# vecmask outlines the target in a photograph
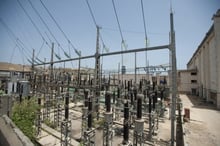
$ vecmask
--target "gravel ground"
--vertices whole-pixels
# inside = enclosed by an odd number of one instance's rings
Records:
[[[180,97],[182,101],[183,105],[183,111],[185,107],[190,109],[190,121],[185,123],[184,122],[185,138],[185,143],[189,146],[196,146],[200,145],[209,146],[219,146],[220,144],[220,111],[215,109],[215,106],[211,104],[206,103],[199,98],[199,97],[185,95],[181,94]]]

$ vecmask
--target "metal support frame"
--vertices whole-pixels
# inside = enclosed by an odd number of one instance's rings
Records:
[[[143,48],[133,49],[121,51],[112,52],[100,54],[98,54],[98,56],[102,57],[107,56],[122,54],[125,54],[137,52],[149,51],[156,50],[167,49],[171,46],[169,45],[164,45],[162,46],[149,47]],[[80,60],[84,59],[95,58],[97,55],[97,54],[93,55],[85,56],[74,58],[73,58],[62,60],[55,61],[53,62],[54,64],[59,63],[71,61],[77,60],[82,59]],[[44,63],[34,64],[34,66],[36,66],[50,64],[50,62],[46,62]]]
[[[105,112],[105,121],[103,131],[103,146],[112,146],[113,136],[113,130],[112,132],[113,128],[112,130],[113,120],[113,116],[112,112]]]
[[[60,100],[58,96],[55,100],[54,109],[54,124],[56,127],[61,125],[60,124],[62,120],[62,113],[61,100],[60,102],[61,98]]]
[[[86,132],[87,128],[87,123],[88,125],[87,121],[88,111],[88,107],[83,107],[82,110],[83,114],[82,112],[82,121],[81,125],[82,123],[81,128],[81,138],[84,139],[84,133]]]
[[[143,146],[143,143],[144,139],[143,141],[144,132],[143,134],[144,128],[144,120],[142,119],[138,120],[135,120],[135,126],[134,133],[133,142],[133,146]]]
[[[100,57],[99,53],[100,55],[99,42],[100,28],[101,27],[97,26],[97,36],[96,47],[95,62],[95,90],[96,88],[95,93],[95,103],[96,117],[98,121],[99,117],[99,104],[100,88],[100,82],[101,84],[100,79]]]
[[[148,47],[136,49],[127,50],[112,52],[99,54],[99,51],[97,51],[99,49],[98,45],[99,41],[99,27],[97,27],[97,43],[96,53],[93,55],[81,57],[73,58],[62,60],[47,62],[38,64],[34,64],[34,52],[33,50],[32,69],[34,69],[34,66],[44,65],[48,64],[52,64],[71,61],[76,60],[92,58],[94,58],[96,59],[95,63],[96,73],[96,83],[95,81],[96,87],[98,87],[100,83],[98,79],[99,73],[100,61],[99,63],[100,57],[101,57],[113,55],[123,54],[136,52],[140,52],[153,50],[168,49],[170,50],[170,59],[172,66],[171,79],[172,77],[172,91],[171,89],[172,97],[171,117],[171,146],[173,146],[175,141],[175,117],[176,105],[177,85],[177,79],[176,74],[177,70],[176,65],[176,55],[175,36],[174,26],[173,17],[173,12],[171,12],[170,15],[170,43],[167,45],[151,47]],[[33,92],[34,94],[34,90],[33,88]],[[34,87],[35,89],[35,84]]]
[[[174,146],[175,140],[175,123],[176,117],[175,119],[176,103],[177,87],[177,75],[176,58],[176,52],[175,39],[175,35],[173,19],[173,14],[171,11],[170,16],[170,24],[171,34],[170,32],[171,37],[169,38],[171,38],[170,43],[170,49],[172,57],[171,56],[172,66],[172,102],[171,119],[171,146]]]
[[[95,146],[95,129],[93,128],[89,129],[88,130],[84,132],[84,135],[83,146]]]
[[[62,121],[61,124],[61,146],[68,146],[71,142],[70,133],[71,135],[70,129],[71,131],[71,121],[70,120],[66,120],[66,119]]]
[[[50,117],[50,101],[51,103],[50,99],[50,95],[46,95],[45,98],[44,108],[44,112],[43,115],[44,113],[43,117],[44,115],[44,120],[47,119],[51,118]]]
[[[36,129],[36,135],[39,135],[41,132],[41,118],[42,120],[41,115],[42,114],[40,108],[37,112],[37,117],[35,125]]]

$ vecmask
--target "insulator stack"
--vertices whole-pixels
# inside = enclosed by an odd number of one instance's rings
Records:
[[[123,139],[123,144],[127,144],[129,139],[129,111],[128,102],[126,101],[124,105],[124,124]]]
[[[68,119],[69,117],[69,93],[66,94],[65,103],[65,119]]]
[[[153,81],[153,92],[155,89],[156,83],[157,82]]]
[[[113,93],[113,102],[115,105],[115,90]]]
[[[155,91],[155,103],[157,103],[158,102],[157,97],[158,97],[158,93],[159,92]]]
[[[88,92],[90,91],[86,90],[84,92],[85,99],[84,103],[85,107],[88,107]]]
[[[151,113],[152,109],[151,105],[152,107],[152,105],[151,101],[152,102],[151,100],[151,96],[149,96],[149,113]]]
[[[92,127],[92,100],[93,99],[89,98],[88,111],[88,128],[91,129]]]
[[[142,117],[142,95],[138,95],[137,102],[137,119],[141,119]]]
[[[137,98],[137,89],[134,89],[133,94],[134,92],[134,99],[136,102]]]
[[[134,98],[132,93],[131,92],[130,97],[131,104],[132,106],[134,102]]]
[[[128,91],[130,91],[130,86],[131,88],[130,84],[130,81],[128,81]]]
[[[142,80],[140,80],[139,85],[139,90],[142,91]]]
[[[118,86],[117,91],[117,98],[120,98],[120,88]]]
[[[106,112],[110,112],[111,110],[111,98],[110,93],[107,92],[105,97],[106,107]]]
[[[127,86],[126,81],[125,79],[125,84],[124,88],[127,89]]]
[[[161,102],[164,98],[164,90],[161,90],[161,97],[160,95],[161,98]]]

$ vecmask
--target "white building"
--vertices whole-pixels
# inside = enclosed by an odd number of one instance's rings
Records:
[[[208,101],[210,101],[217,105],[217,108],[220,109],[220,9],[219,9],[212,19],[213,20],[213,24],[200,44],[190,60],[187,65],[187,70],[193,70],[191,69],[197,70],[198,95]]]
[[[199,94],[198,81],[197,71],[196,69],[192,69],[190,70],[179,70],[177,74],[178,74],[177,79],[178,77],[177,83],[178,87],[178,91],[181,93],[191,94],[193,95],[197,95]]]

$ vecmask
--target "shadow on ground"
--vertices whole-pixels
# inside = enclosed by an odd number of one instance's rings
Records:
[[[205,100],[198,96],[190,95],[185,95],[188,96],[189,99],[193,105],[192,107],[194,108],[207,109],[214,110],[220,112],[220,110],[217,109],[215,104],[208,102]]]

